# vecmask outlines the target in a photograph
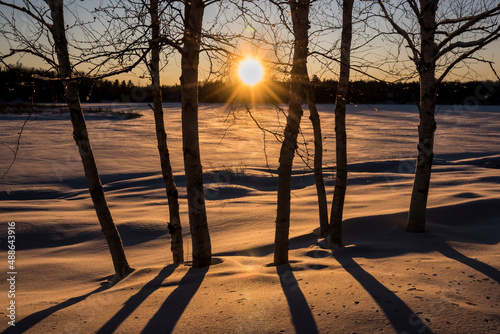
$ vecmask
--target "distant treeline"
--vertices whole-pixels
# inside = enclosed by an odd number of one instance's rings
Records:
[[[64,102],[62,83],[56,80],[52,81],[32,78],[34,74],[46,77],[55,77],[54,73],[19,66],[12,68],[0,68],[0,102],[29,102],[33,99],[37,103]],[[225,103],[230,101],[239,102],[270,102],[287,103],[289,82],[265,82],[255,89],[221,81],[200,82],[199,102]],[[350,103],[371,104],[393,103],[400,104],[414,103],[419,97],[419,86],[418,82],[402,83],[389,83],[373,81],[355,81],[350,83],[348,99]],[[78,81],[82,102],[152,102],[151,91],[148,87],[135,86],[131,81],[107,80],[93,80],[83,79]],[[446,82],[441,85],[437,94],[437,104],[467,104],[500,105],[500,82]],[[315,75],[312,79],[316,103],[334,103],[338,81],[332,80],[320,80]],[[162,87],[163,102],[181,102],[180,85]]]

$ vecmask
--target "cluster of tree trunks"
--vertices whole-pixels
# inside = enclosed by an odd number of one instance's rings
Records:
[[[211,264],[211,244],[207,221],[203,184],[203,174],[200,157],[198,129],[198,71],[202,24],[205,5],[203,0],[194,0],[185,4],[185,27],[182,52],[182,74],[181,78],[182,90],[182,121],[183,147],[188,197],[189,220],[193,246],[193,267],[205,267]],[[88,186],[95,210],[111,254],[115,270],[115,276],[118,280],[124,277],[132,271],[128,263],[118,229],[114,223],[105,197],[89,140],[76,81],[72,79],[73,73],[66,35],[63,0],[47,0],[52,20],[50,27],[57,56],[59,77],[64,83],[65,96],[69,109],[74,130],[74,138],[80,153]],[[161,169],[168,201],[170,221],[168,227],[171,237],[171,248],[174,263],[182,263],[184,259],[182,230],[179,211],[178,192],[174,181],[167,143],[160,85],[160,53],[162,49],[160,31],[161,24],[157,0],[150,0],[149,11],[151,18],[151,60],[148,65],[152,82],[154,119]]]
[[[315,154],[314,159],[314,172],[317,190],[320,228],[321,236],[330,235],[331,248],[342,247],[342,222],[348,175],[347,164],[346,103],[348,93],[352,31],[353,0],[342,0],[342,25],[339,79],[335,103],[336,163],[336,180],[329,225],[325,186],[322,171],[323,148],[320,120],[307,67],[310,22],[309,13],[314,0],[288,0],[294,39],[287,121],[280,153],[274,260],[275,265],[288,264],[288,256],[291,198],[291,178],[301,119],[303,115],[302,102],[307,102],[314,131]],[[192,267],[205,267],[211,264],[211,241],[208,227],[200,152],[198,114],[198,71],[203,32],[202,27],[206,2],[202,0],[184,1],[183,36],[181,41],[165,40],[161,33],[160,0],[150,0],[149,5],[151,39],[146,53],[151,55],[148,64],[151,77],[155,127],[162,174],[169,207],[169,228],[173,263],[182,263],[184,259],[182,230],[179,211],[179,200],[169,156],[160,85],[160,55],[165,44],[172,46],[181,54],[182,137],[189,220],[193,253]],[[433,158],[434,134],[436,130],[435,109],[437,88],[447,74],[459,63],[486,45],[500,38],[500,28],[496,25],[483,25],[479,34],[476,25],[484,20],[500,15],[500,4],[488,8],[486,1],[482,10],[475,10],[469,15],[436,21],[439,0],[407,0],[406,15],[414,15],[419,25],[420,43],[418,47],[411,36],[415,34],[402,28],[387,9],[390,3],[378,2],[383,16],[407,45],[412,55],[420,80],[418,141],[416,170],[408,217],[407,232],[425,232],[425,218]],[[26,41],[26,49],[14,50],[3,59],[19,52],[38,54],[57,69],[58,79],[62,82],[73,128],[73,135],[81,158],[88,187],[100,225],[110,250],[116,279],[121,279],[131,272],[120,235],[109,210],[92,150],[79,97],[79,91],[69,49],[64,11],[64,0],[45,0],[50,16],[50,21],[33,6],[23,7],[0,0],[0,4],[28,16],[49,33],[55,55],[43,55]],[[444,69],[436,78],[436,64],[439,59],[450,55],[455,57]],[[451,27],[446,34],[439,27]],[[462,36],[470,39],[466,42],[458,40]],[[469,38],[482,33],[475,41]],[[438,32],[446,37],[436,39]],[[284,3],[271,2],[279,7]],[[10,33],[2,30],[4,37]]]
[[[288,237],[290,221],[290,184],[294,152],[297,146],[297,135],[302,114],[301,104],[305,93],[311,114],[310,118],[314,125],[315,153],[314,167],[320,215],[320,232],[323,236],[329,232],[331,248],[342,247],[342,225],[344,205],[348,177],[346,119],[346,100],[348,93],[352,31],[352,16],[354,0],[342,0],[342,25],[339,80],[335,102],[336,164],[336,179],[329,226],[323,220],[328,218],[324,211],[327,204],[324,195],[324,181],[320,172],[322,168],[322,154],[318,151],[322,144],[319,120],[307,79],[302,79],[301,75],[307,75],[306,63],[307,59],[307,41],[302,40],[307,32],[307,27],[299,23],[307,21],[309,1],[289,1],[295,42],[291,76],[289,110],[280,156],[277,212],[274,262],[276,266],[288,262]],[[437,22],[436,17],[439,1],[435,0],[420,0],[419,8],[415,1],[407,1],[410,9],[406,14],[414,14],[420,27],[420,50],[415,46],[410,36],[411,32],[406,31],[394,21],[394,16],[388,12],[382,0],[378,2],[384,16],[392,26],[395,32],[403,37],[411,51],[420,80],[420,98],[418,103],[420,118],[418,130],[417,161],[406,231],[420,233],[425,231],[425,220],[433,157],[434,135],[436,129],[435,108],[438,85],[455,65],[486,45],[500,38],[500,28],[491,26],[483,32],[484,37],[466,42],[452,42],[453,38],[473,32],[475,24],[482,20],[500,15],[500,4],[468,16],[447,19]],[[448,53],[456,53],[458,48],[469,48],[448,65],[440,77],[436,79],[436,61]],[[439,25],[454,25],[464,23],[440,42],[435,40]]]

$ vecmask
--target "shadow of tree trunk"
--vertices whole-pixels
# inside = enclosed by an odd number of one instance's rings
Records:
[[[190,302],[203,282],[205,276],[209,269],[209,267],[202,268],[190,268],[186,274],[181,280],[178,287],[170,294],[153,317],[149,321],[142,331],[142,333],[171,333]]]
[[[397,333],[433,333],[427,326],[409,306],[395,294],[355,262],[353,258],[347,254],[347,249],[338,249],[333,252],[334,257],[347,272],[353,276],[372,297],[382,310],[391,323]]]
[[[289,264],[284,264],[286,265],[277,266],[277,272],[280,278],[280,283],[287,300],[295,329],[296,333],[300,334],[303,333],[311,334],[318,333],[318,329],[310,308],[301,290]]]
[[[147,299],[155,290],[159,288],[165,279],[171,275],[178,266],[179,265],[173,264],[162,269],[155,278],[142,287],[139,292],[128,299],[120,310],[109,320],[95,333],[99,334],[112,333],[141,305],[143,301]]]
[[[107,289],[107,286],[104,285],[84,295],[76,297],[71,298],[63,302],[51,307],[44,310],[39,311],[28,316],[24,318],[18,322],[16,322],[15,327],[12,326],[6,329],[3,333],[21,333],[26,331],[33,327],[40,322],[51,315],[59,311],[79,303],[83,301],[88,297],[92,295],[103,291]]]
[[[437,249],[441,254],[449,258],[462,263],[467,266],[477,271],[478,271],[494,280],[500,284],[500,271],[497,269],[487,264],[475,259],[467,257],[467,256],[459,252],[446,243],[442,246]]]

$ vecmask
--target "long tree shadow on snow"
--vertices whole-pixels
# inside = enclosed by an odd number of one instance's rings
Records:
[[[500,271],[492,266],[463,254],[450,245],[450,242],[469,243],[481,245],[493,245],[500,242],[499,224],[495,223],[498,219],[498,207],[500,207],[500,199],[478,199],[461,204],[427,209],[428,231],[420,234],[408,233],[397,227],[407,220],[407,212],[393,214],[361,217],[344,220],[343,226],[344,242],[355,246],[350,248],[351,257],[374,258],[382,258],[398,256],[409,253],[419,253],[423,254],[436,251],[448,258],[461,263],[483,274],[500,283]],[[266,256],[273,253],[274,245],[270,244],[252,248],[214,254],[220,256]],[[290,238],[289,250],[304,249],[315,244],[317,236],[314,232]]]
[[[496,222],[498,215],[497,211],[500,204],[500,200],[494,199],[480,199],[456,205],[427,209],[427,233],[416,234],[404,232],[398,226],[406,221],[407,213],[401,213],[386,215],[355,218],[346,220],[343,225],[344,241],[355,246],[349,249],[351,257],[377,258],[394,257],[409,253],[428,253],[436,251],[448,258],[461,263],[483,274],[500,283],[500,271],[490,265],[462,254],[452,246],[450,242],[466,243],[482,245],[494,245],[500,242],[499,226]]]
[[[150,295],[160,287],[164,280],[170,276],[179,265],[171,264],[162,269],[155,278],[142,287],[139,292],[128,299],[120,310],[95,333],[100,334],[111,333],[115,331]]]
[[[396,295],[354,261],[356,257],[371,259],[396,257],[407,253],[419,253],[423,254],[437,251],[446,257],[469,267],[500,283],[500,271],[493,267],[476,259],[471,258],[463,254],[450,245],[450,242],[467,243],[482,245],[493,245],[500,242],[500,234],[496,223],[500,201],[493,199],[478,199],[461,204],[427,209],[428,232],[420,234],[407,233],[397,226],[406,220],[407,212],[402,213],[355,218],[346,220],[343,225],[345,242],[355,246],[335,250],[332,255],[342,266],[349,273],[360,283],[379,305],[398,333],[432,333],[426,324]],[[255,248],[224,253],[218,255],[235,256],[266,256],[272,254],[274,245],[264,245]],[[311,233],[290,239],[290,249],[304,249],[316,243],[316,235]],[[295,326],[296,320],[294,313],[297,309],[301,309],[303,314],[308,314],[303,302],[296,303],[300,296],[295,296],[294,302],[289,303]],[[324,258],[330,252],[324,251],[309,252],[307,256]]]
[[[203,282],[205,276],[209,269],[209,267],[203,268],[190,268],[180,282],[178,286],[166,299],[155,314],[149,321],[142,331],[142,333],[171,333],[190,302]]]
[[[364,289],[368,292],[383,311],[393,326],[397,333],[433,333],[427,326],[409,306],[395,294],[381,283],[375,278],[361,267],[349,254],[350,248],[336,249],[333,256],[348,273],[362,285]]]
[[[319,333],[313,315],[305,297],[300,289],[297,281],[293,274],[291,266],[288,264],[277,266],[277,272],[280,278],[280,283],[287,300],[292,318],[293,323],[296,333],[301,334],[312,334]]]
[[[499,283],[500,283],[500,271],[497,269],[487,264],[476,259],[471,258],[466,256],[447,244],[446,244],[441,247],[438,250],[441,254],[449,258],[462,263],[467,266],[489,277]]]
[[[88,293],[81,296],[71,298],[54,306],[48,308],[29,315],[21,320],[15,323],[15,326],[11,326],[6,329],[3,333],[22,333],[30,329],[39,323],[53,314],[59,311],[79,303],[83,301],[88,297],[94,294],[96,294],[105,290],[109,287],[104,285]]]

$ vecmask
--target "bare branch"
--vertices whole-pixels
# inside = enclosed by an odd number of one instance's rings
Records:
[[[421,20],[421,14],[417,4],[415,0],[407,0],[408,3],[413,11],[415,15],[419,20],[419,22],[423,22]]]
[[[389,14],[382,0],[378,2],[384,14],[384,16],[389,22],[392,26],[406,41],[409,47],[413,54],[413,56],[412,60],[417,64],[420,58],[419,55],[420,55],[419,51],[413,42],[408,33],[408,32],[401,28],[393,19]]]
[[[500,34],[495,34],[497,35],[492,36],[481,44],[470,50],[462,54],[453,61],[445,70],[437,80],[436,82],[437,84],[441,83],[448,73],[460,62],[468,58],[477,51],[481,49],[488,44],[500,38]]]
[[[36,15],[31,11],[24,7],[21,7],[12,3],[9,3],[2,0],[0,0],[0,5],[2,5],[16,10],[22,12],[26,14],[50,30],[52,29],[52,25],[47,22],[41,18],[41,16]]]
[[[494,39],[498,38],[500,30],[500,26],[498,26],[496,30],[492,32],[487,36],[483,38],[477,40],[465,42],[463,41],[458,41],[449,45],[445,48],[438,52],[434,59],[437,60],[444,55],[449,52],[457,48],[464,48],[475,47],[479,46],[480,48],[485,46],[488,42],[489,40],[493,38]]]
[[[4,55],[0,56],[0,61],[4,64],[4,60],[17,54],[21,53],[30,54],[38,57],[42,59],[50,65],[50,66],[55,67],[56,63],[51,59],[43,54],[33,49],[27,48],[23,48],[25,49],[11,49],[9,54]]]
[[[13,153],[13,159],[9,165],[6,171],[5,171],[0,179],[0,183],[2,182],[7,175],[14,164],[16,162],[18,153],[19,152],[21,139],[23,132],[27,123],[30,119],[32,114],[32,109],[31,107],[29,113],[27,117],[24,121],[18,134],[18,136],[15,148],[13,149],[9,147]],[[32,103],[33,105],[33,100]]]
[[[490,67],[492,70],[498,81],[500,82],[500,78],[498,74],[495,69],[494,70],[493,64],[492,62],[488,62]]]
[[[452,32],[442,41],[437,45],[437,49],[440,50],[448,43],[454,38],[460,35],[465,32],[474,25],[481,20],[488,17],[495,15],[500,12],[500,3],[497,6],[489,10],[483,12],[477,15],[469,17],[466,23],[457,29]]]
[[[386,82],[385,80],[381,79],[378,78],[368,73],[357,68],[353,65],[348,65],[350,68],[351,69],[357,72],[375,80],[379,82]],[[332,60],[340,64],[341,64],[341,61],[338,59],[334,57],[328,55],[324,53],[322,53],[318,51],[314,51],[309,54],[311,55],[319,55],[330,60]]]
[[[474,15],[462,17],[451,19],[445,19],[438,22],[437,21],[437,26],[442,25],[450,24],[454,24],[466,21],[471,21],[476,19],[477,18],[481,19],[485,17],[479,17],[487,13],[488,11],[477,15]],[[492,13],[490,13],[485,16],[491,16],[494,12],[499,10],[500,4],[496,7],[489,11]]]

